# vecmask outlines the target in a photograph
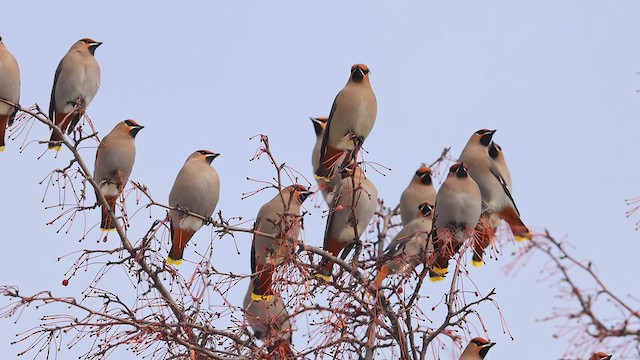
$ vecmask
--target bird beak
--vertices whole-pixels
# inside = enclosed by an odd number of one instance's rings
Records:
[[[609,355],[605,357],[604,360],[610,360],[612,357],[612,355]]]
[[[364,73],[362,69],[358,66],[356,66],[352,72],[352,79],[356,81],[359,81],[363,79],[365,74]]]
[[[101,44],[102,46],[102,42],[95,42],[90,45],[93,46],[95,48],[99,47]]]
[[[487,344],[483,345],[483,348],[490,348],[492,347],[497,343],[493,342],[488,342]]]
[[[301,203],[302,203],[314,192],[310,191],[304,191],[300,193],[299,198]]]
[[[212,154],[207,154],[205,157],[206,161],[210,164],[211,164],[211,162],[221,154],[217,153],[210,153]]]
[[[136,125],[131,127],[130,132],[133,137],[135,137],[140,130],[144,128],[145,127],[140,125]]]

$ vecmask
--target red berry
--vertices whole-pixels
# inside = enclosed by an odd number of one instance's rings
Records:
[[[63,287],[64,286],[67,286],[69,282],[68,279],[64,279],[62,282]]]

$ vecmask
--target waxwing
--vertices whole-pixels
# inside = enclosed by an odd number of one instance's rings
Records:
[[[492,141],[490,144],[488,151],[490,156],[494,162],[504,179],[508,187],[511,192],[513,191],[511,175],[506,162],[503,151],[500,145]]]
[[[419,263],[426,263],[426,259],[432,255],[433,249],[430,239],[430,235],[433,223],[433,207],[429,202],[425,202],[417,206],[418,211],[413,220],[403,227],[403,228],[394,238],[388,246],[380,261],[383,264],[374,282],[374,287],[379,288],[382,282],[388,275],[400,273],[405,274],[410,273]]]
[[[336,188],[332,203],[330,207],[324,234],[324,249],[336,257],[348,244],[349,246],[341,258],[345,259],[352,246],[359,243],[361,237],[376,211],[378,200],[378,192],[374,184],[368,179],[360,166],[352,164],[341,170],[341,182]],[[326,280],[330,280],[333,266],[333,262],[323,258],[320,272],[315,275]]]
[[[177,176],[169,196],[169,206],[173,207],[170,212],[170,222],[172,246],[167,259],[168,264],[181,265],[185,247],[196,231],[204,225],[205,221],[198,217],[190,215],[186,211],[199,215],[206,218],[210,218],[214,212],[219,199],[220,189],[220,182],[218,173],[210,164],[219,154],[206,150],[198,150],[191,154],[187,159]]]
[[[508,186],[497,165],[490,157],[488,148],[491,142],[495,130],[481,129],[474,133],[467,143],[460,156],[459,161],[468,165],[470,175],[478,185],[482,193],[483,211],[489,213],[494,213],[507,222],[517,240],[523,240],[531,237],[531,234],[520,218],[519,212],[516,206]]]
[[[291,347],[292,331],[289,318],[291,318],[287,311],[283,299],[279,294],[272,296],[269,300],[261,301],[252,300],[252,295],[254,292],[254,282],[250,281],[248,290],[244,298],[244,302],[245,318],[248,324],[253,330],[256,338],[263,341],[267,347],[269,354],[269,359],[293,359],[294,357]]]
[[[432,182],[432,172],[430,168],[426,166],[421,166],[415,173],[406,189],[403,192],[400,199],[400,213],[403,225],[405,226],[413,220],[416,216],[421,217],[420,213],[415,210],[421,203],[428,202],[434,205],[436,196],[436,192]]]
[[[115,225],[110,214],[111,211],[115,212],[116,200],[124,190],[132,171],[135,159],[135,138],[137,134],[143,127],[133,120],[129,119],[121,122],[115,126],[113,130],[103,138],[98,147],[94,167],[94,178],[100,187],[99,190],[106,199],[109,207],[102,205],[102,218],[100,227],[102,231],[111,231],[115,229]]]
[[[495,344],[494,342],[490,342],[480,337],[476,337],[470,341],[470,342],[464,350],[459,360],[480,360],[484,359],[488,352]]]
[[[612,355],[609,355],[603,352],[597,352],[592,355],[589,360],[608,360],[612,358]]]
[[[18,64],[14,56],[8,50],[2,41],[2,37],[0,37],[0,98],[8,101],[14,104],[18,105],[20,97],[20,72]],[[5,133],[8,126],[11,126],[15,118],[18,108],[0,101],[0,152],[4,151],[5,147]]]
[[[312,166],[315,171],[319,166],[320,150],[324,133],[328,119],[327,117],[311,117],[310,119],[313,124],[316,137],[316,141],[312,153]],[[329,183],[323,178],[316,177],[316,180],[324,198],[327,204],[331,204],[332,194],[335,187],[340,181],[340,177],[333,177]]]
[[[363,64],[356,64],[351,67],[351,73],[348,81],[344,88],[338,93],[333,103],[320,149],[319,166],[315,171],[316,177],[323,178],[328,182],[333,175],[331,170],[346,149],[350,152],[347,163],[357,158],[357,152],[373,128],[377,113],[377,103],[375,95],[371,87],[369,77],[369,68]]]
[[[260,208],[254,226],[254,233],[251,252],[251,260],[252,280],[254,284],[252,299],[256,301],[271,300],[273,296],[272,288],[273,274],[278,266],[294,253],[302,223],[301,208],[302,204],[311,193],[307,187],[298,184],[284,187],[275,197]]]
[[[84,38],[76,42],[62,59],[56,70],[51,95],[49,110],[49,118],[61,129],[62,133],[70,133],[86,110],[96,94],[100,84],[100,68],[94,56],[95,51],[102,43],[88,38]],[[62,145],[56,142],[63,139],[53,131],[48,148],[54,148],[58,151]]]
[[[482,200],[479,187],[467,172],[466,164],[458,163],[451,166],[447,177],[437,193],[434,215],[434,231],[432,231],[432,238],[435,256],[435,261],[430,272],[430,280],[435,281],[443,280],[447,272],[449,259],[455,254],[466,239],[472,236],[481,214],[482,208]]]

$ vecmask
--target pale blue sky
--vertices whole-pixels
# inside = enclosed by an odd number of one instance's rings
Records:
[[[87,36],[105,43],[95,52],[103,73],[101,86],[88,112],[103,137],[117,122],[131,117],[146,127],[137,137],[138,153],[132,179],[145,183],[159,200],[165,201],[177,172],[190,152],[204,147],[223,154],[213,162],[221,176],[222,192],[218,207],[225,216],[254,217],[259,207],[274,195],[266,192],[242,201],[241,193],[258,188],[245,177],[267,179],[274,175],[266,163],[249,162],[259,144],[251,135],[267,133],[277,158],[312,178],[310,159],[314,136],[308,117],[328,115],[333,98],[346,82],[351,64],[362,62],[372,68],[371,81],[379,103],[377,124],[366,143],[367,159],[393,168],[384,176],[369,172],[386,204],[395,204],[419,163],[434,160],[446,145],[456,157],[473,131],[482,128],[498,128],[494,139],[503,146],[513,176],[515,197],[526,223],[535,230],[550,229],[553,234],[570,238],[578,257],[591,259],[612,289],[623,295],[631,292],[640,297],[636,266],[640,245],[633,221],[625,218],[625,199],[640,196],[638,154],[640,67],[638,2],[563,1],[357,2],[234,2],[170,3],[118,1],[88,2],[36,2],[13,2],[3,5],[2,38],[22,67],[22,105],[37,103],[47,110],[55,66],[74,41]],[[58,202],[51,191],[42,204],[45,187],[38,184],[52,168],[66,165],[67,153],[54,160],[51,152],[36,160],[46,146],[31,143],[19,154],[20,141],[10,141],[0,159],[5,176],[0,177],[4,206],[0,209],[5,255],[0,265],[0,284],[18,284],[24,294],[49,289],[62,296],[78,296],[77,288],[60,286],[72,257],[57,263],[56,258],[83,247],[107,247],[96,243],[99,235],[94,229],[83,243],[77,242],[85,224],[80,220],[68,235],[44,224],[58,214],[43,208]],[[510,259],[514,244],[482,270],[471,269],[473,279],[483,291],[497,287],[497,300],[514,340],[504,334],[494,308],[487,308],[485,318],[491,340],[497,342],[487,359],[558,359],[566,347],[567,339],[553,339],[554,323],[539,322],[557,303],[551,283],[539,283],[543,261],[537,257],[515,277],[504,277],[503,268]],[[215,267],[236,273],[248,273],[250,236],[237,236],[238,256],[230,238],[215,241]],[[0,320],[0,358],[10,358],[26,346],[9,346],[15,334],[38,324],[36,319],[49,311],[29,309],[19,322]],[[303,236],[309,244],[320,245],[325,221],[313,207]],[[209,229],[200,231],[185,253],[187,259],[205,248]],[[48,139],[49,131],[36,123],[26,140]],[[427,284],[422,292],[438,297],[445,287]],[[239,304],[246,289],[243,282],[229,296]],[[151,221],[144,213],[136,219],[143,224],[134,236],[141,236]],[[89,227],[99,222],[99,211],[84,214]],[[86,160],[93,164],[94,149],[85,149]]]

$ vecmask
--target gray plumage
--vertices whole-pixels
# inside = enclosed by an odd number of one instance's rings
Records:
[[[324,249],[336,256],[348,245],[357,243],[363,234],[376,211],[378,200],[378,193],[377,189],[371,180],[367,178],[361,167],[357,166],[353,168],[349,167],[342,171],[340,184],[336,187],[332,205],[330,207],[325,229],[324,244]],[[321,275],[326,278],[331,275],[333,263],[325,261],[322,267]]]
[[[86,110],[96,94],[100,85],[101,77],[100,68],[94,56],[95,49],[102,44],[91,39],[85,38],[75,43],[61,60],[56,70],[49,107],[49,118],[65,132],[71,132],[81,116]],[[53,132],[51,141],[58,141],[62,139]],[[49,148],[59,148],[50,143]]]
[[[400,200],[400,213],[403,225],[407,225],[409,223],[417,216],[419,216],[416,210],[421,203],[428,202],[434,205],[436,197],[436,191],[433,185],[431,176],[432,172],[430,168],[425,166],[423,166],[417,169],[409,184],[402,194]]]
[[[97,149],[93,176],[100,186],[100,191],[114,211],[117,198],[122,192],[128,181],[134,165],[135,157],[135,136],[143,127],[133,120],[129,119],[121,122],[115,126],[113,130],[102,139]],[[115,227],[110,217],[108,209],[103,206],[102,211],[102,215],[101,230],[108,231],[114,229]]]
[[[169,205],[192,212],[207,218],[212,216],[218,203],[220,191],[220,182],[218,173],[210,164],[219,154],[206,150],[198,150],[190,155],[179,172],[169,195]],[[185,246],[195,232],[205,224],[202,219],[185,214],[183,211],[172,209],[170,213],[172,243],[172,248],[169,254],[168,262],[178,265],[181,261]]]
[[[435,281],[443,279],[449,260],[468,237],[470,237],[479,220],[482,209],[482,199],[480,190],[477,184],[468,174],[466,170],[466,164],[458,163],[451,166],[448,176],[438,191],[436,198],[436,203],[434,211],[434,249],[436,257],[431,275],[431,280]]]
[[[15,58],[5,46],[0,36],[0,98],[11,102],[17,105],[20,99],[20,88],[21,86],[19,66]],[[5,144],[5,136],[6,128],[12,125],[18,109],[3,102],[0,102],[0,151],[4,150]]]
[[[429,203],[425,202],[416,207],[415,215],[412,221],[407,224],[393,239],[386,249],[382,257],[383,264],[374,282],[374,287],[378,288],[382,282],[388,275],[401,273],[406,274],[412,271],[420,263],[433,255],[433,247],[430,239],[430,235],[433,225],[433,206]]]
[[[257,215],[254,228],[258,233],[254,234],[252,245],[251,265],[252,273],[256,274],[253,278],[255,290],[254,301],[265,295],[267,297],[271,295],[272,276],[275,268],[283,262],[294,251],[302,225],[301,210],[302,203],[311,193],[306,187],[299,185],[292,185],[284,188],[272,199],[261,207]],[[275,239],[269,236],[262,235],[275,235]]]

